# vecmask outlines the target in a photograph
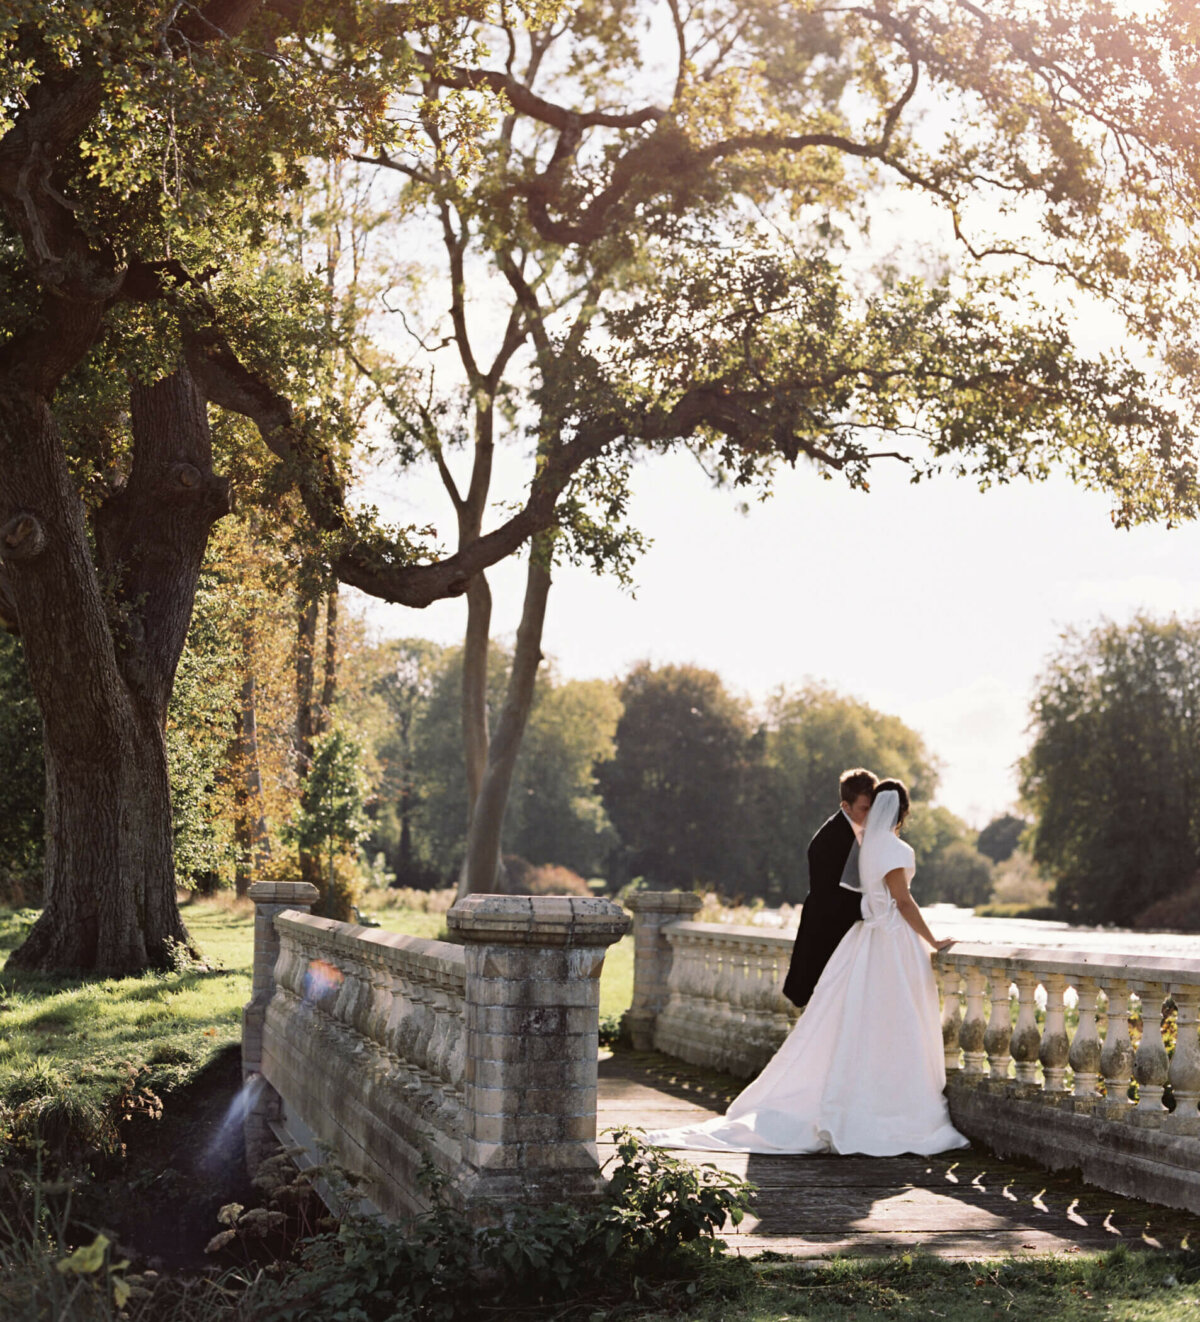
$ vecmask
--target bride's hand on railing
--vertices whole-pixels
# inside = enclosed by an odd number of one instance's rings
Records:
[[[955,944],[955,938],[945,938],[935,942],[934,947],[935,951],[943,951]]]

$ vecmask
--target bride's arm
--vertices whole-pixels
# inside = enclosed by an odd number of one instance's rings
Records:
[[[883,879],[897,906],[898,911],[911,928],[932,947],[939,950],[947,947],[953,943],[950,939],[939,941],[934,938],[927,925],[916,902],[911,895],[907,876],[904,868],[897,868],[887,873]]]

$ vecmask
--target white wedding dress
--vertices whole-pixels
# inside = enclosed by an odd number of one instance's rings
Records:
[[[938,999],[928,948],[901,916],[882,878],[891,870],[902,866],[911,880],[915,872],[913,849],[894,834],[899,795],[888,789],[876,797],[867,821],[859,861],[864,918],[850,928],[830,959],[801,1018],[759,1076],[732,1102],[725,1115],[700,1125],[648,1133],[644,1141],[662,1147],[771,1154],[828,1152],[891,1156],[908,1153],[931,1155],[969,1144],[952,1125],[944,1096],[945,1076]]]

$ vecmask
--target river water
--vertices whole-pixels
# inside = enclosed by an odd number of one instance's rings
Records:
[[[972,909],[937,903],[922,905],[922,911],[935,938],[951,937],[962,942],[1045,948],[1054,948],[1131,955],[1177,956],[1200,960],[1200,934],[1166,933],[1106,927],[1077,926],[1063,922],[1015,918],[977,917]],[[788,927],[794,924],[793,914],[761,909],[751,921],[769,927]]]

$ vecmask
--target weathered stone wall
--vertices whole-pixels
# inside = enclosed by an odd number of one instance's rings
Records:
[[[609,901],[574,897],[470,896],[449,911],[448,925],[464,944],[425,940],[278,909],[282,893],[252,888],[251,895],[269,915],[256,924],[256,983],[245,1017],[244,1061],[254,1100],[247,1122],[248,1156],[258,1155],[265,1130],[316,1155],[327,1149],[335,1163],[361,1180],[361,1197],[385,1215],[397,1216],[429,1206],[420,1170],[429,1166],[444,1179],[447,1196],[474,1219],[493,1219],[513,1200],[548,1202],[592,1196],[600,1186],[596,1145],[596,1085],[599,977],[606,948],[628,928],[627,916]],[[278,956],[266,973],[273,944]]]

